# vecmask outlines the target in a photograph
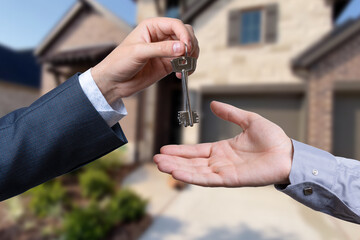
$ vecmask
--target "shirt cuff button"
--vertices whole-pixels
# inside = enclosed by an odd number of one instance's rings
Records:
[[[305,196],[310,195],[314,192],[313,191],[311,187],[307,187],[303,189],[303,192]]]

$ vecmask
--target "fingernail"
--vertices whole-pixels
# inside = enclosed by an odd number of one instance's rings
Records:
[[[178,42],[173,44],[173,49],[174,53],[180,53],[181,51],[181,44]]]

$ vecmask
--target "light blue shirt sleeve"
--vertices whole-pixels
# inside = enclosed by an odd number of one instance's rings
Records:
[[[123,102],[121,99],[114,103],[110,106],[103,95],[93,79],[91,72],[91,68],[84,73],[79,76],[79,82],[83,91],[97,111],[98,111],[102,118],[105,120],[109,127],[113,126],[125,116],[127,115],[127,111]]]
[[[315,210],[320,211],[344,220],[360,224],[360,162],[356,160],[348,159],[340,157],[336,157],[327,152],[299,142],[292,140],[294,148],[294,153],[292,166],[289,178],[291,183],[288,185],[275,185],[276,188],[286,194],[307,206]]]

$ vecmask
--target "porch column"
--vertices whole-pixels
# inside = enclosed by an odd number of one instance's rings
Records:
[[[328,76],[319,74],[313,74],[309,80],[308,91],[308,122],[307,143],[311,145],[329,152],[332,150],[332,146],[333,110],[333,81]]]

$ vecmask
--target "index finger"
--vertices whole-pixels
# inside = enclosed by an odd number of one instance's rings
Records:
[[[144,23],[148,28],[151,35],[152,40],[154,40],[161,41],[166,39],[170,36],[174,35],[181,41],[188,45],[189,51],[192,51],[192,47],[193,47],[195,43],[193,41],[192,37],[184,23],[181,20],[172,18],[161,17],[159,18],[153,18],[145,20]],[[150,30],[155,30],[155,32],[154,32]]]
[[[163,154],[182,157],[187,158],[208,158],[210,155],[212,143],[204,143],[203,144],[189,145],[171,145],[163,146],[160,150],[161,154]]]

